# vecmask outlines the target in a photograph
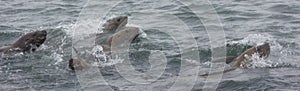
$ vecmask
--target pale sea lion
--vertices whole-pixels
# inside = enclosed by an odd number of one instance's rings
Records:
[[[134,40],[137,36],[139,33],[139,29],[131,27],[130,28],[123,30],[122,30],[118,32],[112,36],[107,40],[105,42],[101,43],[102,48],[103,46],[103,50],[106,54],[107,53],[111,52],[111,49],[114,48],[114,51],[118,50],[118,48],[119,46],[127,43],[127,44]],[[91,65],[85,60],[78,58],[73,58],[69,60],[69,68],[72,70],[83,70],[81,69],[86,68]]]
[[[117,46],[129,41],[130,42],[136,38],[140,33],[140,32],[139,28],[133,27],[125,27],[128,22],[128,17],[126,16],[120,16],[107,20],[107,21],[103,26],[104,28],[102,29],[103,31],[104,32],[96,35],[96,44],[98,44],[102,46],[104,50],[105,53],[109,53],[111,50],[112,45],[112,41],[114,45],[112,46]]]
[[[46,39],[47,33],[44,29],[43,31],[37,31],[28,33],[19,38],[16,42],[11,45],[0,47],[0,53],[8,54],[20,52],[27,52],[34,51],[43,44]]]
[[[102,46],[105,53],[110,53],[112,48],[118,49],[114,48],[117,47],[120,45],[127,43],[131,43],[140,33],[140,32],[139,28],[133,27],[125,27],[125,26],[127,23],[128,17],[126,16],[119,16],[121,17],[116,17],[107,21],[103,26],[105,28],[101,29],[104,31],[101,33],[96,35],[96,44],[98,44]],[[76,58],[72,59],[69,60],[69,67],[71,70],[75,70],[77,67],[79,70],[86,67],[87,66],[91,66],[84,60],[79,58],[75,59]]]
[[[219,58],[216,60],[211,61],[214,62],[222,62],[226,61],[226,64],[232,63],[234,60],[235,62],[232,66],[232,67],[221,72],[217,72],[209,74],[208,73],[200,75],[201,76],[206,76],[210,75],[223,73],[231,71],[236,69],[237,68],[248,68],[247,64],[248,65],[249,63],[250,65],[253,60],[251,60],[251,58],[255,53],[258,54],[259,58],[263,58],[264,59],[268,57],[270,53],[270,47],[269,43],[264,43],[264,44],[256,46],[253,47],[247,50],[240,55],[236,58],[233,57],[235,56],[232,56],[224,58]]]

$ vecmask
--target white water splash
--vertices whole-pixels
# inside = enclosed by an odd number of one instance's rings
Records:
[[[268,67],[272,67],[272,61],[267,59],[264,57],[261,58],[258,53],[254,53],[252,56],[247,58],[248,57],[245,57],[249,60],[253,60],[251,61],[253,62],[248,65],[246,65],[250,68],[259,68]]]
[[[111,58],[105,63],[101,63],[100,67],[111,66],[116,64],[121,63],[125,60],[118,57],[114,57],[116,58]]]
[[[102,61],[106,62],[107,60],[107,55],[104,53],[103,48],[101,45],[97,45],[93,47],[95,48],[92,49],[92,54],[98,62]]]
[[[101,67],[110,66],[114,65],[118,63],[122,63],[123,61],[124,60],[120,58],[116,56],[117,57],[111,57],[111,55],[108,55],[104,53],[103,48],[101,45],[96,45],[92,50],[91,54],[94,56],[97,61],[92,64],[93,66],[97,66]]]
[[[255,45],[260,45],[264,43],[269,43],[271,48],[271,52],[281,52],[279,51],[283,50],[283,46],[278,43],[277,41],[272,35],[263,33],[261,34],[249,34],[248,36],[241,40],[236,41],[232,41],[228,42],[227,43],[231,45],[235,44],[250,45],[257,46]]]
[[[52,59],[53,57],[55,61],[56,60],[57,61],[53,64],[56,65],[57,65],[63,61],[63,55],[61,54],[59,54],[55,52],[51,55]],[[49,65],[48,64],[48,66],[49,66]]]
[[[238,41],[232,41],[227,43],[230,44],[239,44],[252,45],[261,44],[265,42],[271,42],[276,41],[272,39],[274,39],[272,35],[266,34],[249,34],[248,36],[243,39]]]
[[[246,59],[251,60],[253,61],[246,66],[249,68],[270,68],[285,67],[290,67],[291,65],[287,63],[285,63],[279,60],[271,60],[267,58],[263,57],[260,57],[258,53],[253,54],[251,57],[249,57]]]
[[[59,25],[55,28],[57,29],[61,29],[66,32],[67,35],[72,35],[74,26],[75,26],[75,23],[65,24],[59,23],[61,24],[57,24]]]

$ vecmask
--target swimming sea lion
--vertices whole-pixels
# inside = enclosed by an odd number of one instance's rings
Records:
[[[234,65],[236,67],[240,67],[247,68],[247,64],[252,62],[254,60],[251,60],[252,54],[253,56],[256,52],[258,54],[260,58],[267,58],[269,56],[270,52],[270,47],[269,43],[265,43],[262,45],[255,46],[249,49],[244,52],[239,56],[238,56]]]
[[[2,47],[0,49],[0,53],[8,54],[13,53],[22,52],[26,52],[35,51],[36,49],[37,48],[41,46],[39,45],[42,45],[46,39],[47,33],[44,29],[43,31],[37,31],[29,33],[26,34],[19,38],[16,42],[11,45]]]
[[[132,43],[130,42],[136,38],[134,37],[137,37],[139,33],[140,33],[138,28],[137,28],[132,27],[128,28],[124,30],[122,30],[113,35],[107,40],[102,43],[101,44],[102,48],[103,46],[103,50],[106,54],[107,53],[111,52],[111,49],[114,48],[114,51],[119,49],[118,48],[119,46],[127,43]],[[82,59],[78,58],[71,58],[69,61],[69,68],[72,70],[81,70],[90,66],[90,64],[86,61]]]
[[[125,27],[128,22],[128,17],[126,16],[120,16],[107,20],[107,22],[102,26],[105,27],[101,30],[103,30],[103,33],[97,34],[96,37],[96,44],[98,44],[102,46],[104,50],[105,53],[107,53],[111,51],[111,47],[112,47],[111,43],[113,42],[114,44],[113,46],[121,45],[122,44],[129,41],[130,42],[136,38],[140,33],[140,32],[139,28],[133,27]]]
[[[102,26],[105,28],[101,29],[104,31],[101,33],[96,35],[96,44],[98,44],[102,46],[105,53],[109,53],[111,52],[111,48],[114,48],[120,45],[127,43],[131,43],[131,41],[135,39],[140,33],[140,32],[139,28],[133,27],[125,27],[125,26],[127,23],[128,17],[126,16],[120,16],[109,20]],[[87,68],[85,67],[90,66],[85,60],[78,58],[73,58],[69,60],[69,67],[71,70],[75,70],[77,67],[79,71],[80,70],[83,68]]]
[[[252,63],[250,62],[254,61],[250,58],[255,54],[256,54],[260,57],[258,58],[262,58],[264,59],[268,57],[270,53],[270,47],[269,43],[264,43],[264,44],[256,46],[253,47],[247,50],[240,55],[236,58],[233,57],[235,56],[223,58],[216,59],[218,60],[214,60],[211,62],[224,62],[222,61],[226,60],[226,64],[228,64],[234,61],[235,61],[235,62],[231,68],[227,69],[223,70],[225,71],[212,73],[210,74],[216,74],[228,72],[236,69],[237,68],[248,68],[247,64],[248,65]],[[205,74],[199,76],[206,76],[211,75],[207,73]]]
[[[232,61],[236,59],[236,56],[227,56],[225,57],[217,58],[211,61],[212,62],[214,63],[219,62],[224,62],[224,60],[226,64],[228,64],[232,62]]]

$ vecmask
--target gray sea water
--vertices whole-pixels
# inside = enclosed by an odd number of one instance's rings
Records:
[[[210,66],[211,52],[210,37],[216,37],[226,41],[227,55],[231,55],[236,56],[252,46],[266,42],[270,43],[271,47],[271,55],[266,59],[253,63],[255,67],[248,69],[238,69],[224,74],[216,90],[221,91],[232,91],[275,90],[284,91],[293,90],[297,91],[300,90],[300,52],[300,0],[210,0],[211,7],[207,8],[210,4],[186,4],[176,0],[124,0],[117,3],[108,2],[103,0],[1,0],[0,2],[0,45],[11,44],[22,35],[31,31],[46,30],[48,34],[45,44],[35,52],[31,53],[7,58],[3,57],[0,62],[0,91],[81,91],[85,89],[81,85],[74,71],[69,70],[67,66],[69,60],[71,56],[71,48],[74,28],[82,16],[94,14],[101,14],[105,16],[98,16],[99,21],[96,25],[100,25],[106,20],[115,16],[119,16],[124,15],[129,16],[128,26],[135,26],[140,28],[147,34],[146,38],[139,38],[132,43],[130,47],[130,60],[131,64],[137,72],[145,73],[151,68],[155,68],[156,66],[151,65],[149,59],[151,59],[150,54],[154,51],[158,51],[167,59],[167,65],[162,75],[157,79],[146,84],[136,83],[125,78],[116,70],[114,64],[103,67],[98,67],[108,85],[90,84],[92,88],[108,86],[117,91],[165,91],[173,87],[177,90],[181,90],[192,85],[192,91],[202,91],[207,78],[198,76],[195,81],[188,84],[182,84],[175,87],[175,80],[181,78],[189,78],[189,74],[181,76],[180,71],[190,72],[191,75],[195,73],[201,74],[208,71]],[[224,27],[225,39],[218,35],[209,35],[207,31],[208,26]],[[196,50],[200,59],[194,60],[181,59],[180,54],[187,54]],[[212,15],[210,12],[216,12],[217,17],[221,24],[209,23],[205,25],[204,21]],[[199,70],[180,69],[181,66],[184,62],[198,65]],[[111,8],[105,11],[98,11],[110,6]],[[196,7],[199,11],[191,10],[196,5],[201,7]],[[81,12],[85,9],[92,10],[87,13]],[[146,75],[143,80],[152,78]],[[159,55],[155,61],[160,63]],[[122,62],[116,62],[116,64],[122,64]],[[196,13],[202,15],[197,17]],[[194,50],[192,51],[183,51],[185,50]]]

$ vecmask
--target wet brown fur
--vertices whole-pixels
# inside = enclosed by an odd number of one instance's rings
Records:
[[[237,57],[236,62],[234,66],[236,67],[240,67],[247,68],[245,63],[244,65],[243,62],[248,63],[253,61],[250,59],[248,59],[244,56],[252,57],[252,56],[254,53],[258,53],[261,59],[262,58],[267,58],[269,56],[270,52],[270,45],[268,43],[264,43],[266,44],[256,46],[249,49],[244,52],[239,56]]]
[[[47,33],[47,32],[43,30],[44,31],[37,31],[28,33],[20,37],[16,42],[11,45],[2,47],[0,48],[0,52],[3,53],[8,54],[8,53],[25,52],[34,51],[37,49],[33,46],[39,47],[43,44],[46,39]]]

